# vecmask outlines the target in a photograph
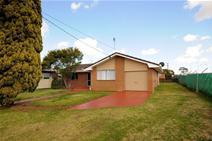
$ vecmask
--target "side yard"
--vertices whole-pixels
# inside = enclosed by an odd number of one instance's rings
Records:
[[[212,101],[181,86],[175,83],[162,83],[156,90],[156,91],[144,105],[124,108],[106,108],[100,109],[80,110],[60,109],[52,108],[46,109],[28,110],[24,111],[15,107],[8,109],[0,109],[0,140],[3,141],[15,140],[26,141],[30,140],[34,141],[41,140],[39,141],[56,140],[70,140],[79,141],[83,140],[90,141],[119,141],[152,140],[178,141],[179,140],[212,140]],[[75,105],[106,94],[108,93],[101,92],[100,94],[96,93],[90,94],[84,93],[84,95],[89,95],[84,97],[82,93],[71,94],[46,100],[32,102],[31,105],[47,106],[64,105]]]

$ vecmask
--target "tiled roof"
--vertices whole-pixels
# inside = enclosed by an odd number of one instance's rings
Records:
[[[84,71],[84,69],[90,66],[91,65],[93,64],[81,64],[77,66],[75,71],[77,72]]]

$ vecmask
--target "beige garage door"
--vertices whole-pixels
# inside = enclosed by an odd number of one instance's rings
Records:
[[[128,90],[143,91],[147,91],[147,82],[148,84],[147,77],[147,72],[125,72],[125,89]]]

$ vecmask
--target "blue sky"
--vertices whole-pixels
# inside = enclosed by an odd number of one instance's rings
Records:
[[[182,66],[187,67],[193,72],[197,70],[200,71],[207,67],[209,68],[208,71],[212,71],[212,17],[212,1],[187,0],[181,1],[109,1],[93,0],[89,1],[53,0],[42,0],[42,8],[43,16],[52,21],[70,33],[76,36],[79,40],[74,39],[60,30],[59,30],[47,21],[43,20],[43,26],[42,30],[43,34],[43,48],[42,57],[46,55],[49,50],[66,48],[67,47],[78,47],[84,54],[83,63],[93,62],[113,52],[113,37],[116,37],[116,51],[131,55],[158,63],[162,61],[168,63],[169,63],[169,68],[173,69],[177,72],[178,68]],[[50,15],[69,25],[74,27],[83,32],[93,37],[83,35],[69,28],[49,17],[45,13]],[[101,43],[101,41],[111,46],[109,47]]]

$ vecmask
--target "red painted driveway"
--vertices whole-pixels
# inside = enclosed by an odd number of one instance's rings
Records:
[[[97,108],[112,107],[116,107],[133,106],[142,104],[149,98],[150,94],[147,92],[117,92],[113,94],[108,96],[103,97],[90,101],[89,102],[78,105],[72,107],[72,109],[86,109]]]

